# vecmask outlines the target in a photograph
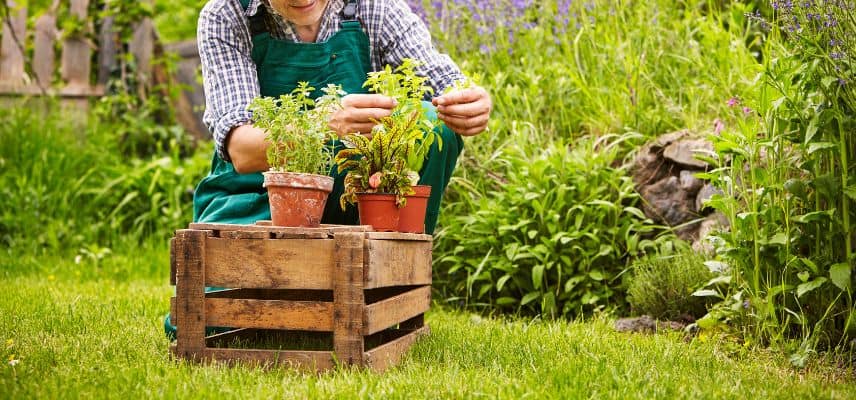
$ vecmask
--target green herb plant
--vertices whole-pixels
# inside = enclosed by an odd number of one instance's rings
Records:
[[[400,207],[406,204],[405,196],[413,193],[412,186],[417,184],[419,177],[418,173],[431,146],[435,140],[441,145],[439,135],[434,133],[434,124],[427,116],[421,100],[433,90],[426,85],[427,78],[416,75],[417,60],[405,59],[401,65],[394,70],[388,65],[382,70],[370,73],[364,85],[372,92],[381,94],[394,98],[397,104],[391,115],[378,120],[370,139],[357,134],[351,134],[342,139],[347,148],[342,150],[337,154],[336,159],[339,169],[349,171],[345,179],[345,191],[340,201],[342,207],[356,202],[356,194],[361,192],[374,193],[388,193],[396,195],[396,204]]]
[[[325,94],[314,101],[309,95],[316,89],[301,81],[293,91],[278,98],[268,97],[255,98],[248,109],[253,112],[254,125],[267,131],[267,139],[270,143],[267,152],[267,159],[271,171],[305,173],[326,175],[334,156],[332,148],[327,142],[336,138],[336,134],[328,125],[329,115],[340,107],[340,99],[345,93],[338,85],[329,85],[321,91]]]

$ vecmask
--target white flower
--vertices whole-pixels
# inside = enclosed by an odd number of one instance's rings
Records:
[[[9,360],[9,365],[14,367],[15,366],[20,363],[20,360],[16,359]]]

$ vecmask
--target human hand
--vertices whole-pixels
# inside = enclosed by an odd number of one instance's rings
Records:
[[[396,100],[391,97],[377,94],[351,94],[342,98],[341,104],[342,108],[333,113],[328,124],[337,134],[340,137],[353,133],[359,134],[371,139],[372,135],[372,130],[378,120],[391,115],[392,111],[397,104]]]
[[[484,88],[477,86],[451,92],[434,98],[432,102],[437,108],[438,118],[444,122],[451,130],[462,136],[474,136],[486,130],[492,107],[492,102],[488,93]]]

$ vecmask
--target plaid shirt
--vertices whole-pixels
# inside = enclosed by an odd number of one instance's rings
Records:
[[[246,107],[260,92],[255,63],[251,59],[252,42],[247,17],[255,14],[260,6],[265,6],[274,23],[268,23],[268,31],[276,39],[296,42],[300,41],[292,25],[273,11],[266,0],[251,0],[248,8],[244,12],[239,0],[210,0],[200,13],[197,36],[203,76],[206,106],[203,120],[213,134],[218,154],[226,161],[230,161],[225,146],[227,137],[232,128],[249,123],[253,117]],[[370,42],[371,67],[376,71],[387,65],[398,66],[404,58],[412,58],[424,62],[417,70],[420,75],[428,77],[428,83],[437,94],[456,80],[463,78],[461,71],[449,57],[439,53],[432,43],[428,30],[424,24],[410,9],[404,0],[358,0],[357,18],[361,20]],[[321,18],[318,42],[326,41],[339,30],[340,12],[344,5],[344,0],[330,0]]]

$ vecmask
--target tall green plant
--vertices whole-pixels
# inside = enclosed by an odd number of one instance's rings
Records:
[[[732,229],[719,235],[720,262],[712,263],[730,285],[717,291],[724,301],[699,324],[710,327],[717,322],[730,322],[752,339],[767,343],[794,343],[789,339],[796,339],[793,361],[800,366],[817,347],[825,348],[843,343],[856,333],[856,311],[853,304],[854,270],[852,207],[856,184],[852,173],[856,149],[852,133],[856,127],[852,85],[842,81],[853,75],[852,63],[843,63],[829,52],[838,52],[840,43],[853,43],[852,34],[839,43],[835,38],[854,29],[853,8],[841,7],[842,2],[773,2],[776,16],[765,52],[767,59],[757,98],[746,99],[743,110],[735,112],[729,127],[713,139],[720,164],[710,175],[725,192],[710,203],[728,217]]]

